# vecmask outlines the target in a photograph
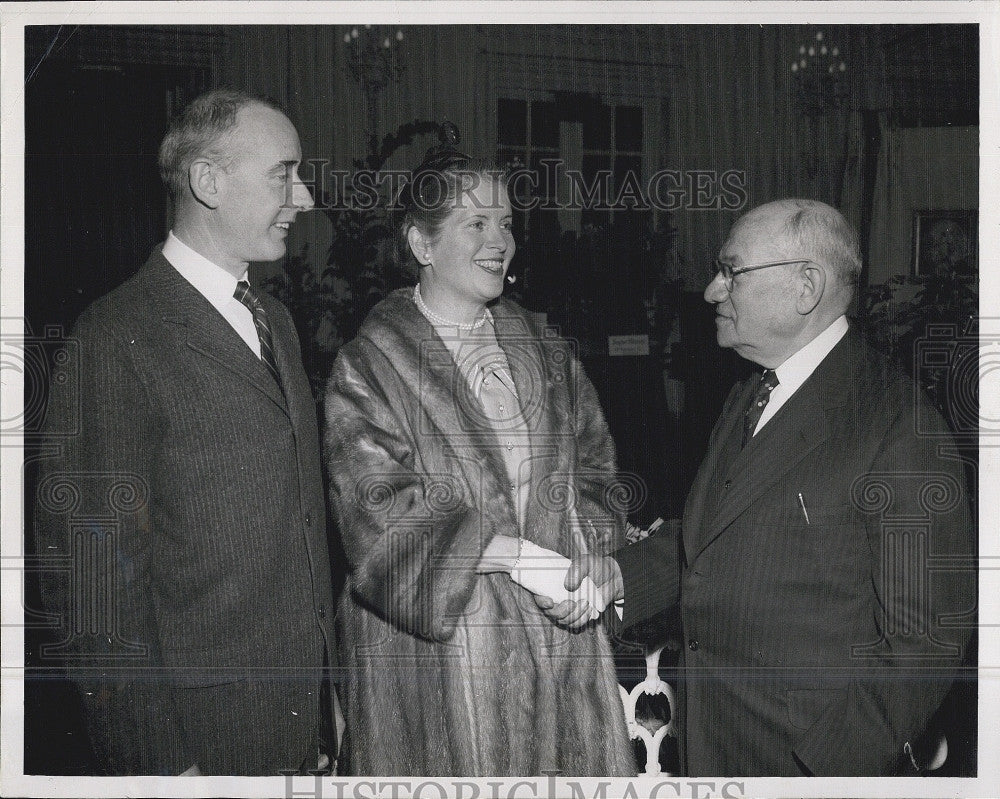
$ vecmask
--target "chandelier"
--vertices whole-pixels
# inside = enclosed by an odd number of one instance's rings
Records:
[[[847,66],[839,46],[827,40],[823,31],[817,31],[814,38],[799,46],[796,58],[791,64],[795,98],[804,113],[813,116],[818,116],[843,107],[846,103],[849,94]]]
[[[354,27],[344,33],[343,38],[346,50],[346,63],[348,71],[359,86],[365,99],[368,134],[374,135],[376,128],[378,99],[389,84],[399,79],[405,70],[405,66],[400,45],[405,37],[402,30],[367,24],[360,27]]]

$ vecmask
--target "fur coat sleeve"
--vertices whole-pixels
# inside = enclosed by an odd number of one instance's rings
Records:
[[[340,527],[356,598],[386,620],[409,633],[437,640],[447,640],[453,634],[455,619],[470,597],[475,567],[485,544],[478,534],[478,519],[459,482],[447,473],[435,473],[420,469],[419,443],[397,418],[397,405],[384,389],[385,373],[393,368],[386,357],[372,345],[364,343],[338,358],[329,382],[326,412],[331,427],[326,443],[333,499],[339,515]],[[396,535],[391,532],[408,530],[411,534]],[[447,560],[449,569],[437,568]]]

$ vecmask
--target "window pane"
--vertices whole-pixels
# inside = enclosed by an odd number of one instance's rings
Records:
[[[640,156],[617,156],[614,162],[614,175],[613,202],[620,200],[625,208],[634,209],[643,205],[645,188],[642,179],[641,160]]]
[[[604,155],[584,155],[582,159],[582,167],[583,179],[585,186],[581,189],[581,193],[592,195],[590,199],[583,197],[589,207],[600,206],[607,206],[613,198],[608,196],[611,189],[611,179],[609,173],[611,162],[609,157]]]
[[[526,119],[526,104],[525,100],[505,99],[498,99],[498,125],[499,141],[501,145],[523,145],[527,143]]]
[[[621,186],[627,172],[634,173],[635,185],[643,186],[642,179],[641,156],[616,156],[614,164],[614,183],[616,193]]]
[[[533,102],[531,106],[531,128],[532,144],[537,146],[558,147],[559,141],[559,123],[555,104],[550,102]]]
[[[581,110],[581,116],[583,120],[583,148],[588,149],[609,149],[611,134],[611,108],[598,102],[593,102],[585,105]]]
[[[582,160],[582,170],[585,186],[582,190],[583,193],[590,192],[592,197],[580,197],[584,202],[581,217],[581,223],[584,227],[591,225],[596,227],[607,228],[609,217],[607,207],[613,199],[610,171],[611,163],[610,157],[603,155],[585,155]]]
[[[547,166],[540,163],[542,159],[555,160],[558,154],[554,152],[533,152],[530,161],[529,167],[534,173],[537,186],[533,193],[537,196],[544,198],[548,197],[556,198],[556,184],[557,178],[555,166],[551,164]]]
[[[501,148],[499,151],[497,164],[500,168],[512,171],[526,167],[526,158],[524,150],[509,148]],[[531,182],[523,177],[512,181],[511,190],[517,193],[517,198],[511,197],[513,203],[516,198],[516,204],[525,207],[531,195]]]
[[[619,106],[615,110],[615,130],[616,146],[618,150],[641,151],[643,134],[642,121],[642,111],[641,107]]]

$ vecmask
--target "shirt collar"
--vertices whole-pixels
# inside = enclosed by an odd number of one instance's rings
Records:
[[[233,300],[238,280],[247,280],[247,271],[238,279],[229,272],[206,258],[183,242],[170,230],[162,249],[162,254],[180,274],[198,290],[214,307],[220,309]]]
[[[819,335],[787,359],[774,370],[781,386],[789,395],[801,386],[848,331],[848,323],[845,315],[841,315]]]

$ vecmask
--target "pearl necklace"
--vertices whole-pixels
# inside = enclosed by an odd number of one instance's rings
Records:
[[[488,319],[488,311],[484,308],[482,317],[473,323],[469,324],[456,322],[446,319],[430,310],[424,301],[420,293],[419,284],[414,287],[413,299],[419,310],[431,321],[438,326],[455,327],[460,330],[469,331],[475,330],[482,327]]]

